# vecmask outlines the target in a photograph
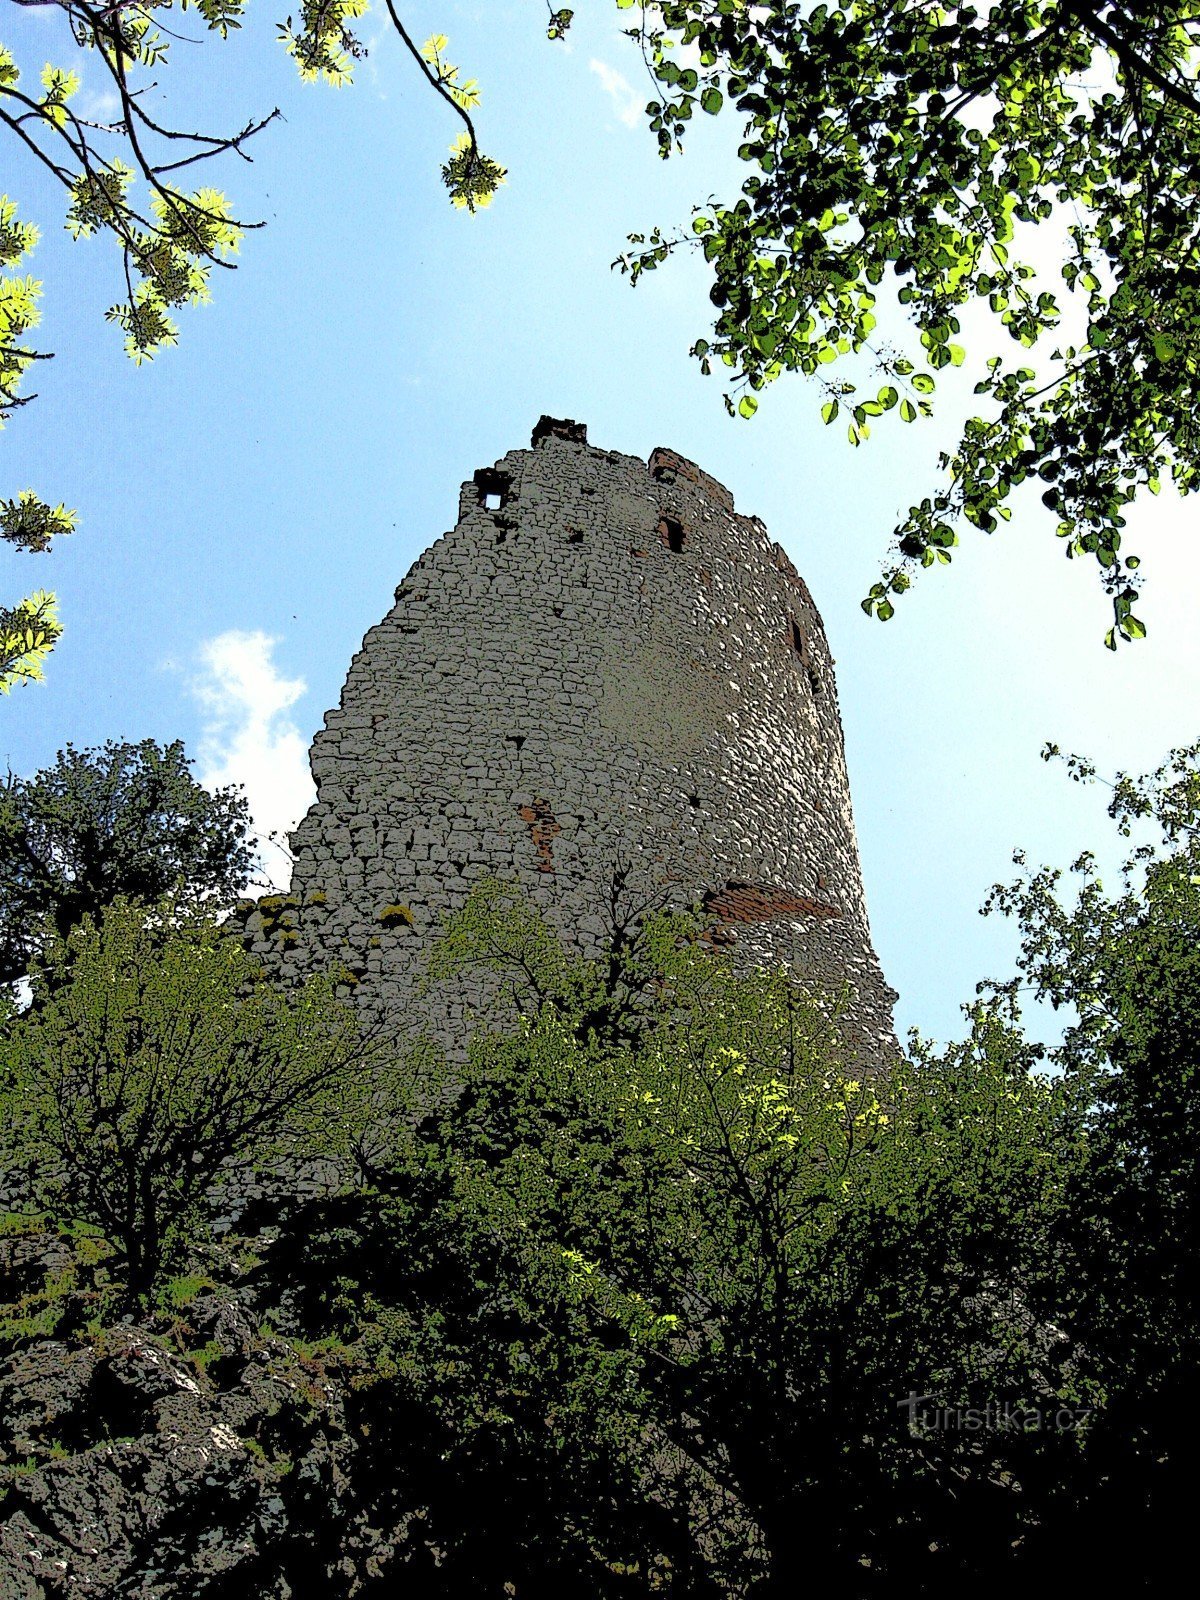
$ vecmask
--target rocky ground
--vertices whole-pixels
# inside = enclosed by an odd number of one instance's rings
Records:
[[[417,1568],[436,1567],[437,1555],[421,1537],[422,1508],[400,1509],[385,1532],[350,1501],[351,1466],[356,1446],[332,1363],[264,1329],[250,1310],[249,1295],[194,1278],[172,1284],[168,1308],[142,1321],[107,1316],[109,1294],[99,1242],[9,1219],[0,1246],[0,1589],[6,1600],[128,1596],[143,1600],[293,1600],[302,1596],[356,1596],[408,1565],[418,1593]]]

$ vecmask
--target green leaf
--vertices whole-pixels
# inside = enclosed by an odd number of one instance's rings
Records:
[[[1194,219],[1200,215],[1200,119],[1164,83],[1196,87],[1192,23],[1153,23],[1154,6],[1074,6],[1042,0],[1008,0],[1000,6],[782,0],[776,7],[737,0],[658,0],[639,9],[651,68],[683,91],[658,114],[655,134],[669,152],[690,111],[692,83],[706,112],[721,106],[717,83],[742,113],[741,175],[704,207],[714,220],[700,248],[718,311],[716,345],[735,390],[791,371],[811,376],[843,355],[867,357],[896,381],[855,407],[854,445],[870,417],[897,407],[905,424],[932,417],[938,371],[966,367],[968,350],[987,371],[954,439],[938,452],[946,499],[931,510],[991,531],[1009,519],[1011,491],[1033,479],[1054,486],[1053,518],[1072,553],[1096,554],[1110,581],[1118,570],[1119,531],[1133,498],[1170,480],[1183,493],[1200,490],[1200,442],[1195,401],[1200,358],[1200,290]],[[896,357],[892,340],[870,347],[876,300],[891,296],[924,346],[923,372]],[[1048,288],[1056,270],[1089,329],[1049,348],[1064,308]],[[1033,226],[1058,215],[1062,237],[1038,235],[1038,265],[1023,259]],[[1045,358],[1012,371],[1007,356],[1014,343]],[[961,100],[987,93],[995,104],[976,103],[965,117]],[[825,421],[839,414],[822,394]]]

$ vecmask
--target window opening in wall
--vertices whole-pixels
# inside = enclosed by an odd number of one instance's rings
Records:
[[[574,529],[569,532],[568,542],[575,544],[579,544],[583,542],[584,535],[582,530],[578,529]]]
[[[814,696],[819,695],[821,688],[820,677],[812,661],[804,635],[795,618],[789,618],[791,647],[805,670],[811,691]]]
[[[496,511],[503,509],[510,497],[512,482],[511,475],[494,469],[481,469],[474,474],[474,480],[480,504],[485,510]]]
[[[659,522],[659,532],[663,542],[672,553],[680,553],[684,550],[685,535],[683,526],[677,519],[664,515]]]

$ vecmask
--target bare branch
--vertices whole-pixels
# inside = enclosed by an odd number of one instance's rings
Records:
[[[445,84],[430,67],[399,18],[392,0],[386,0],[387,8],[395,28],[409,52],[417,63],[423,75],[435,90],[453,109],[464,123],[471,141],[473,159],[478,157],[478,142],[473,122],[468,112],[453,98]]]

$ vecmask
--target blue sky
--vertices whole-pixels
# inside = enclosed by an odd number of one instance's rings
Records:
[[[1101,648],[1108,608],[1088,565],[1067,562],[1034,495],[995,539],[968,534],[952,568],[925,576],[886,626],[866,621],[857,604],[882,564],[893,522],[936,481],[936,451],[954,438],[955,392],[933,425],[884,427],[858,452],[819,422],[819,396],[798,379],[775,385],[751,424],[725,417],[718,378],[704,379],[686,351],[708,325],[704,272],[682,261],[630,288],[610,267],[628,232],[687,220],[691,204],[737,182],[735,122],[705,119],[681,159],[660,163],[637,109],[646,96],[643,70],[610,0],[580,0],[569,50],[546,42],[542,1],[407,4],[414,34],[447,33],[451,58],[482,85],[481,142],[510,172],[494,208],[473,219],[449,207],[437,171],[458,128],[375,17],[362,28],[373,49],[350,89],[302,86],[273,36],[276,12],[252,0],[244,33],[227,44],[178,45],[167,82],[175,118],[229,129],[278,103],[286,119],[259,137],[253,166],[232,162],[220,176],[240,214],[269,224],[246,239],[238,272],[218,274],[212,306],[183,313],[180,347],[135,370],[102,315],[118,292],[115,254],[101,242],[72,244],[61,229],[62,201],[30,161],[8,146],[0,185],[44,232],[32,265],[46,287],[39,344],[58,353],[38,374],[40,397],[0,434],[0,494],[30,485],[79,509],[81,529],[46,558],[0,553],[4,596],[45,585],[58,591],[67,631],[40,684],[0,702],[0,761],[31,773],[66,742],[183,737],[210,781],[242,779],[264,827],[286,826],[307,801],[305,752],[361,639],[420,550],[453,524],[460,480],[527,439],[540,412],[586,420],[593,443],[642,455],[665,443],[703,464],[787,547],[821,606],[836,658],[854,800],[875,938],[905,1026],[953,1036],[978,978],[1010,969],[1013,930],[979,919],[976,907],[1017,846],[1057,863],[1106,838],[1102,792],[1078,790],[1038,756],[1046,739],[1090,754],[1105,768],[1144,769],[1198,734],[1200,557],[1194,504],[1152,499],[1131,516],[1132,546],[1145,556],[1147,641],[1112,655]],[[6,14],[7,40],[26,69],[72,59],[57,12]],[[84,97],[101,89],[84,62]]]

